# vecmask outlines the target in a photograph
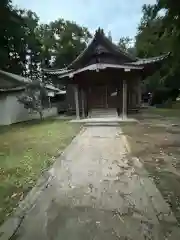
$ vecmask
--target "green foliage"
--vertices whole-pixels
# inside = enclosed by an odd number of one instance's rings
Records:
[[[134,47],[132,45],[132,39],[128,37],[121,37],[118,44],[123,51],[124,49],[124,51],[129,53],[134,56],[136,55],[136,51]]]
[[[168,52],[172,52],[170,58],[164,63],[162,67],[158,69],[158,75],[157,73],[152,77],[147,79],[146,82],[147,89],[151,89],[151,91],[155,91],[157,88],[166,87],[170,89],[180,89],[180,80],[179,82],[180,74],[180,57],[179,53],[180,47],[179,48],[180,36],[180,3],[170,0],[158,0],[157,4],[151,5],[144,5],[142,10],[143,14],[138,30],[138,33],[136,37],[136,48],[138,57],[151,57],[163,54]]]
[[[87,28],[81,27],[76,24],[76,23],[68,21],[65,21],[61,19],[54,22],[50,23],[51,28],[55,36],[54,46],[55,56],[55,60],[53,66],[56,67],[64,67],[72,62],[80,53],[85,47],[91,36]]]
[[[43,103],[47,95],[46,91],[42,84],[38,81],[33,81],[32,83],[28,85],[25,92],[20,96],[18,96],[18,101],[23,104],[26,109],[30,109],[31,111],[35,111],[39,113],[41,121],[43,117]]]
[[[22,55],[21,56],[22,50],[21,38],[22,36],[22,29],[21,25],[23,25],[23,22],[17,10],[12,7],[11,3],[12,2],[7,0],[4,0],[0,1],[0,55],[1,57],[0,68],[11,71],[15,73],[19,73],[23,71],[23,67],[22,63],[26,56]]]
[[[56,67],[60,68],[65,66],[74,60],[79,53],[84,49],[91,36],[87,28],[79,26],[75,23],[61,19],[55,21],[48,24],[39,24],[39,19],[35,12],[28,10],[15,9],[12,5],[11,1],[3,0],[0,3],[0,55],[1,57],[0,68],[10,72],[23,75],[32,79],[32,80],[36,80],[41,77],[41,67]]]
[[[125,51],[127,51],[130,46],[132,39],[128,37],[121,37],[118,44],[122,50],[123,49]]]

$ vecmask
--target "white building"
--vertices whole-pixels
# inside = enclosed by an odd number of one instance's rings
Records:
[[[0,125],[10,125],[10,124],[39,118],[39,114],[35,112],[32,113],[31,114],[29,110],[24,108],[24,105],[19,102],[17,98],[19,96],[24,92],[27,84],[31,83],[31,80],[18,75],[7,72],[0,70]],[[54,116],[57,115],[57,107],[53,107],[45,109],[44,110],[44,114],[43,112],[44,117]],[[52,85],[48,85],[46,89],[47,89],[48,93],[48,96],[54,96],[56,92],[59,92],[60,90],[56,88]]]

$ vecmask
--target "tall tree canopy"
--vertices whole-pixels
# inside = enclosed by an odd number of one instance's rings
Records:
[[[180,74],[180,57],[179,53],[180,47],[179,43],[180,39],[180,4],[172,0],[157,0],[157,3],[153,5],[144,5],[142,9],[143,15],[140,24],[138,28],[138,32],[136,38],[136,48],[138,57],[151,57],[159,55],[170,52],[171,54],[169,59],[156,73],[153,77],[149,78],[146,82],[148,86],[151,90],[156,89],[162,87],[173,89],[180,89],[180,80],[179,82]]]
[[[133,43],[133,40],[129,37],[121,37],[118,44],[122,50],[126,51],[127,52],[133,56],[136,56],[136,51],[135,47]]]
[[[1,58],[0,67],[2,69],[29,77],[32,79],[36,79],[41,76],[41,67],[45,68],[49,67],[60,68],[64,67],[74,60],[77,56],[86,46],[91,36],[87,28],[80,26],[74,22],[67,21],[61,18],[48,24],[40,24],[38,16],[33,12],[28,10],[16,9],[12,4],[11,0],[0,0],[0,54]],[[119,46],[130,53],[139,57],[151,57],[171,52],[171,56],[161,69],[158,70],[154,76],[146,81],[147,84],[152,90],[163,86],[173,89],[180,89],[180,49],[179,45],[180,39],[180,3],[173,0],[157,0],[156,4],[152,5],[144,5],[142,9],[143,16],[139,25],[136,40],[135,49],[132,45],[131,39],[127,37],[122,37],[119,42]],[[108,38],[111,38],[110,33]]]
[[[85,47],[91,36],[87,28],[80,26],[75,23],[61,19],[55,21],[48,24],[39,24],[39,19],[36,13],[29,10],[15,9],[10,0],[2,0],[0,3],[0,55],[1,57],[0,68],[11,72],[29,77],[32,79],[37,79],[40,75],[42,67],[55,67],[62,68],[71,62]]]
[[[45,25],[43,24],[38,27],[36,33],[38,38],[40,38],[43,49],[42,54],[44,61],[44,65],[47,66],[51,65],[54,67],[60,68],[64,67],[72,62],[86,46],[86,45],[89,40],[91,36],[87,28],[83,27],[80,26],[73,22],[62,20],[64,19],[60,19],[50,23],[49,25]]]
[[[17,10],[13,8],[13,7],[10,0],[4,0],[0,1],[0,57],[1,55],[0,67],[3,69],[8,69],[8,70],[13,72],[18,73],[22,72],[22,66],[20,61],[21,47],[22,27],[23,23]]]

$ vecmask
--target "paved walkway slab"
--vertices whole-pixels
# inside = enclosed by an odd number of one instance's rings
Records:
[[[135,158],[128,158],[127,143],[119,127],[113,126],[92,126],[84,129],[73,141],[63,154],[56,162],[50,171],[52,178],[45,189],[40,195],[33,206],[24,219],[16,235],[15,239],[22,240],[39,239],[37,240],[103,240],[113,240],[117,239],[142,240],[148,239],[163,240],[167,239],[172,240],[180,239],[180,232],[175,218],[159,192],[155,186],[148,177],[148,173],[144,169],[141,163]]]

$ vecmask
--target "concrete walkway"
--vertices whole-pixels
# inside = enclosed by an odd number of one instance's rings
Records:
[[[17,233],[15,239],[22,240],[30,240],[34,239],[43,240],[114,240],[120,239],[135,240],[166,239],[175,240],[180,239],[180,235],[176,220],[154,184],[148,178],[148,174],[137,159],[128,157],[125,137],[123,136],[119,127],[94,126],[85,128],[73,141],[71,145],[67,148],[63,155],[59,158],[50,171],[53,177],[43,192],[42,191],[36,202],[23,221]]]

